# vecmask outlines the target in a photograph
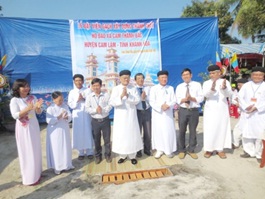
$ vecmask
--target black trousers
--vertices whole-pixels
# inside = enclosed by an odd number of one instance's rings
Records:
[[[137,114],[139,126],[140,127],[140,131],[141,133],[143,129],[143,138],[144,148],[144,152],[150,152],[151,148],[151,108],[150,108],[146,110],[137,110]]]
[[[110,140],[111,130],[110,121],[108,117],[104,118],[103,117],[102,121],[97,119],[92,118],[91,125],[92,123],[92,131],[94,140],[95,148],[95,157],[102,156],[101,136],[101,131],[103,135],[103,136],[105,152],[105,157],[111,155],[111,145]]]
[[[190,109],[180,107],[178,114],[179,133],[178,138],[178,151],[181,152],[185,152],[187,151],[193,153],[197,144],[197,139],[196,130],[199,120],[199,110],[198,108],[194,108]],[[189,127],[189,144],[187,149],[186,150],[185,138],[187,127],[188,125]]]

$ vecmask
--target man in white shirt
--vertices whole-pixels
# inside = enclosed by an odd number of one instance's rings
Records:
[[[243,158],[256,157],[260,162],[262,150],[262,144],[263,134],[265,127],[265,85],[264,80],[265,68],[261,67],[253,67],[251,75],[251,81],[244,84],[238,94],[239,104],[242,109],[241,115],[243,122],[240,122],[240,129],[242,132],[242,137],[243,148],[245,153],[240,156]]]
[[[68,106],[73,110],[72,113],[72,120],[73,124],[72,129],[73,133],[72,142],[72,147],[73,149],[77,149],[79,151],[79,155],[78,159],[82,161],[86,155],[89,159],[93,159],[93,140],[91,124],[91,117],[85,110],[85,99],[87,95],[91,92],[90,89],[85,88],[83,87],[84,79],[83,75],[79,74],[75,74],[73,77],[75,88],[69,92],[68,101]]]
[[[184,68],[181,74],[184,82],[178,85],[175,92],[177,101],[177,104],[179,104],[178,119],[179,129],[178,144],[179,158],[181,159],[185,158],[186,153],[190,155],[194,159],[198,158],[197,154],[194,152],[197,142],[196,130],[199,120],[199,113],[200,103],[204,100],[201,84],[197,82],[191,80],[192,78],[192,71],[188,68]],[[188,148],[186,148],[185,139],[186,131],[189,125],[189,143]]]
[[[176,135],[175,124],[173,116],[173,110],[176,103],[176,100],[173,87],[168,85],[167,86],[168,78],[168,71],[162,70],[157,73],[159,84],[152,87],[150,91],[150,97],[149,101],[152,108],[152,148],[157,150],[156,153],[155,158],[159,158],[165,153],[169,159],[174,156],[173,153],[177,150],[176,141]]]
[[[109,117],[109,113],[112,108],[109,104],[109,94],[106,92],[102,92],[101,90],[102,84],[102,80],[98,78],[94,78],[91,82],[92,91],[94,91],[89,95],[87,96],[85,104],[86,108],[86,109],[91,116],[92,118],[91,125],[92,123],[92,131],[94,139],[95,149],[95,163],[98,164],[102,161],[102,157],[101,136],[101,132],[103,135],[106,162],[110,163],[112,161],[111,156],[111,145],[110,140],[111,130]]]
[[[112,151],[119,154],[120,158],[117,163],[120,164],[126,161],[128,157],[133,165],[137,164],[136,155],[138,151],[143,149],[143,145],[140,133],[140,130],[137,117],[136,106],[140,101],[140,97],[135,87],[130,85],[129,86],[131,72],[128,70],[123,70],[119,72],[120,80],[120,85],[113,87],[110,99],[110,103],[114,108],[113,134]]]
[[[141,73],[137,73],[135,76],[136,87],[139,93],[141,100],[137,105],[137,114],[139,126],[140,127],[140,131],[141,133],[143,128],[143,137],[144,149],[144,153],[148,156],[152,155],[151,154],[151,109],[149,103],[149,97],[150,87],[144,86],[144,82],[145,76]],[[137,153],[137,157],[141,157],[143,152],[139,151]]]

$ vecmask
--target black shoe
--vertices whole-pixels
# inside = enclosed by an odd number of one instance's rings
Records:
[[[79,155],[78,160],[84,160],[84,156],[80,156]]]
[[[247,153],[243,153],[245,154],[241,154],[240,157],[243,158],[250,158],[251,156]]]
[[[137,160],[135,159],[131,159],[131,163],[134,165],[137,164]]]
[[[98,164],[102,161],[102,157],[101,156],[98,156],[97,158],[96,156],[95,163]]]
[[[142,156],[142,152],[140,151],[138,151],[136,155],[136,157],[141,158]]]
[[[107,163],[111,163],[112,161],[112,160],[111,156],[106,156],[106,161]]]
[[[144,151],[144,155],[145,154],[148,156],[152,156],[151,152],[149,151]]]
[[[120,158],[118,161],[118,164],[120,164],[126,161],[127,159],[128,158],[122,159],[124,158]]]

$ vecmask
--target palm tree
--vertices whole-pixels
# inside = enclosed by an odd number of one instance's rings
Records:
[[[230,5],[232,9],[232,13],[235,18],[233,25],[233,28],[237,27],[238,29],[239,34],[241,34],[243,38],[247,38],[251,37],[253,43],[258,36],[256,35],[262,36],[260,35],[265,28],[265,12],[264,14],[265,6],[265,0],[218,0],[223,4]]]

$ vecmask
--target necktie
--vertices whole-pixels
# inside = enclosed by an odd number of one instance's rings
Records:
[[[186,87],[187,87],[186,92],[186,96],[187,98],[190,94],[189,89],[189,84],[187,84]],[[186,101],[185,103],[186,107],[189,107],[190,103],[190,101]]]
[[[145,101],[141,101],[142,103],[142,107],[145,111],[146,108],[146,104]],[[143,90],[143,88],[139,88],[140,96],[141,97]]]

